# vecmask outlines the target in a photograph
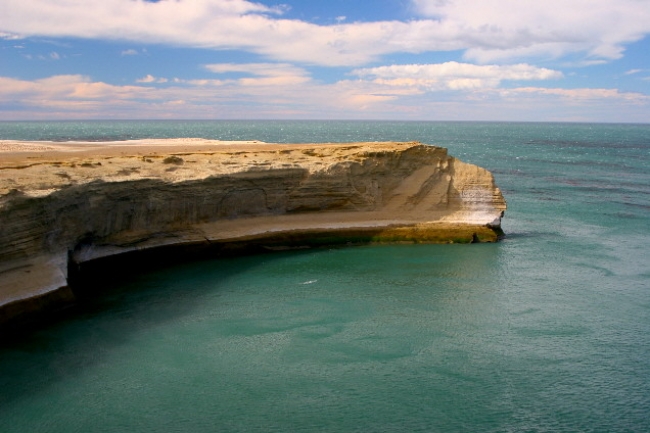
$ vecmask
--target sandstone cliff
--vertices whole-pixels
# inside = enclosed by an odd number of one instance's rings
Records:
[[[489,171],[448,156],[446,149],[415,143],[366,143],[281,145],[255,142],[228,143],[194,139],[177,140],[155,140],[115,143],[42,143],[0,142],[0,324],[28,312],[73,302],[74,294],[67,288],[71,270],[99,258],[175,245],[193,246],[256,245],[268,248],[350,242],[469,242],[497,240],[505,202]]]

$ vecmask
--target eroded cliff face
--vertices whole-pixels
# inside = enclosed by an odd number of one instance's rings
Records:
[[[287,145],[256,143],[227,144],[202,140],[137,143],[43,145],[29,152],[31,144],[15,143],[0,165],[0,323],[29,309],[25,300],[60,294],[42,304],[66,303],[74,297],[66,288],[70,261],[78,264],[105,256],[169,245],[241,242],[254,242],[272,247],[308,244],[316,238],[326,242],[381,242],[385,241],[448,242],[495,241],[500,233],[500,217],[507,206],[489,171],[448,156],[446,149],[415,143],[366,143]]]

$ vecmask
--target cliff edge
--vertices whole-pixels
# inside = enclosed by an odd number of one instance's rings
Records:
[[[506,204],[489,171],[449,156],[444,148],[414,143],[270,144],[258,142],[226,142],[196,139],[174,139],[100,143],[0,142],[0,324],[74,302],[76,293],[68,287],[74,276],[84,265],[104,258],[174,247],[211,249],[250,246],[269,249],[324,244],[372,242],[496,242]]]

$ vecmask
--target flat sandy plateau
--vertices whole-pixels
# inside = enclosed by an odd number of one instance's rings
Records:
[[[373,147],[377,145],[387,146],[388,142],[304,143],[268,143],[256,140],[246,141],[226,141],[195,138],[178,138],[176,139],[149,139],[122,141],[88,142],[74,141],[66,142],[0,140],[0,167],[9,165],[13,162],[27,160],[31,161],[48,160],[54,158],[65,159],[85,157],[111,157],[127,155],[133,156],[186,153],[208,153],[217,151],[236,152],[279,151],[289,149],[305,149],[317,147]],[[405,143],[392,143],[398,146]]]
[[[257,170],[300,168],[313,172],[317,172],[341,161],[358,159],[360,152],[403,150],[417,144],[413,143],[352,143],[288,144],[265,143],[258,141],[224,141],[189,138],[177,139],[155,139],[109,142],[42,142],[0,141],[0,197],[14,190],[36,197],[46,195],[56,190],[72,185],[81,185],[97,180],[111,182],[130,181],[140,179],[158,179],[173,183],[201,179],[209,176],[230,174],[244,171]],[[179,157],[175,162],[164,159],[171,156]]]
[[[194,138],[181,138],[179,139],[150,139],[123,141],[89,142],[61,142],[0,140],[0,164],[7,165],[7,163],[25,160],[35,161],[46,160],[56,157],[60,158],[116,156],[125,155],[142,155],[162,153],[197,152],[208,152],[226,147],[232,150],[237,149],[242,151],[271,150],[287,145],[279,144],[270,144],[259,141],[225,141]]]

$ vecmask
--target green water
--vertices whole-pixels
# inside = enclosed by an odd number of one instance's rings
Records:
[[[101,295],[82,310],[0,347],[0,432],[209,432],[222,431],[497,432],[542,431],[642,432],[650,430],[650,125],[483,124],[376,122],[263,122],[270,137],[282,130],[284,141],[327,141],[406,138],[444,145],[454,155],[492,170],[510,205],[503,223],[508,237],[499,244],[373,246],[299,251],[192,263],[122,279],[101,288]],[[199,122],[197,136],[216,136],[231,127],[243,139],[282,140],[247,136],[264,128],[236,122]],[[46,124],[0,124],[0,138],[20,127],[32,133]],[[154,122],[161,136],[193,124]],[[70,128],[70,124],[52,124],[48,127]]]

